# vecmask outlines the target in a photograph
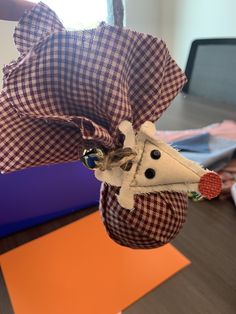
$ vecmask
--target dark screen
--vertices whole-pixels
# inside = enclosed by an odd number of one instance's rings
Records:
[[[195,95],[199,96],[219,102],[227,103],[236,105],[236,45],[215,45],[202,45],[198,46],[191,76],[191,79],[189,87],[189,93]]]

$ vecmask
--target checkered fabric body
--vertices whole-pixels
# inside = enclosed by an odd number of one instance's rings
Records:
[[[171,57],[163,41],[148,35],[103,24],[95,29],[82,31],[66,31],[54,12],[43,3],[39,3],[30,11],[25,13],[15,30],[14,38],[21,57],[4,67],[4,85],[0,97],[0,168],[2,172],[8,172],[33,166],[79,160],[84,148],[102,147],[108,150],[121,146],[123,138],[119,133],[118,126],[124,119],[132,122],[135,130],[138,130],[141,124],[148,120],[154,122],[159,118],[182,87],[186,80],[184,75]],[[171,193],[151,194],[144,196],[136,196],[135,210],[131,212],[119,207],[115,197],[116,188],[105,184],[101,193],[101,209],[107,230],[111,237],[120,244],[136,248],[150,248],[162,245],[170,240],[178,233],[184,222],[187,204],[185,195],[180,193]]]
[[[145,195],[135,195],[135,205],[132,211],[122,208],[117,201],[116,193],[119,193],[119,188],[116,188],[104,183],[101,190],[101,196],[100,207],[104,224],[109,235],[113,240],[121,245],[137,249],[147,249],[159,247],[171,241],[178,234],[184,223],[186,218],[187,199],[185,194],[175,192],[153,193]]]

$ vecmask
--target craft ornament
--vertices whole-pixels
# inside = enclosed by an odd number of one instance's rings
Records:
[[[198,192],[207,199],[211,199],[219,195],[221,188],[221,181],[219,177],[216,173],[203,168],[194,162],[189,160],[184,157],[175,149],[161,140],[157,136],[156,129],[153,123],[148,121],[141,125],[139,132],[135,134],[131,123],[127,121],[123,121],[119,127],[120,131],[125,135],[124,145],[123,149],[129,148],[132,153],[130,158],[127,163],[127,158],[117,166],[108,166],[105,170],[98,166],[95,170],[95,175],[98,180],[105,182],[111,185],[120,187],[120,191],[117,197],[119,204],[123,207],[132,210],[134,207],[134,196],[137,194],[143,194],[168,191],[183,192]],[[128,169],[124,170],[126,164],[129,164]]]
[[[182,157],[176,150],[158,139],[154,124],[148,121],[156,122],[186,83],[186,77],[171,56],[165,43],[159,38],[127,29],[103,24],[94,29],[75,32],[66,31],[58,17],[47,5],[40,2],[29,11],[25,13],[17,25],[14,34],[15,43],[20,54],[19,58],[4,67],[4,86],[0,96],[0,172],[6,173],[31,167],[70,162],[81,160],[89,169],[93,169],[97,178],[106,183],[102,185],[99,207],[107,233],[115,242],[130,248],[147,249],[159,247],[173,240],[185,223],[187,210],[187,199],[185,191],[196,191],[210,199],[219,193],[221,184],[218,176],[214,173],[204,169]],[[122,147],[119,128],[126,137]],[[93,148],[83,152],[83,148]],[[133,127],[130,122],[125,120],[133,121]]]

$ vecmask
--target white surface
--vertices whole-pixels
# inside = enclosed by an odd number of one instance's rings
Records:
[[[235,16],[236,8],[236,0],[161,0],[161,12],[162,38],[166,41],[171,53],[179,65],[184,69],[185,67],[191,43],[195,39],[201,38],[218,37],[236,37],[236,20]]]
[[[148,33],[161,38],[166,42],[171,54],[183,70],[184,69],[192,40],[199,38],[218,37],[236,37],[236,20],[235,16],[236,8],[236,0],[144,0],[125,0],[126,12],[126,26],[141,32]]]
[[[124,3],[126,15],[125,22],[126,27],[137,31],[150,34],[157,37],[161,37],[161,19],[160,12],[161,14],[160,5],[161,0],[125,0]]]
[[[0,89],[2,86],[2,77],[3,77],[2,73],[2,69],[4,64],[8,64],[11,61],[17,58],[19,54],[14,44],[13,37],[13,35],[14,29],[17,23],[16,22],[12,22],[0,20],[0,48],[1,46],[0,55]]]
[[[107,20],[107,0],[48,0],[44,0],[42,1],[55,11],[63,23],[64,26],[68,29],[74,29],[78,30],[79,29],[92,28],[97,26],[101,22]]]

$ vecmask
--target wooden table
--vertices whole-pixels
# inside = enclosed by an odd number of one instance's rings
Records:
[[[224,201],[213,200],[189,204],[188,218],[183,230],[173,243],[179,250],[191,260],[192,264],[172,278],[128,308],[122,313],[131,314],[236,314],[236,208],[231,200]],[[203,127],[211,123],[220,122],[226,119],[236,120],[236,107],[222,104],[213,104],[188,96],[179,95],[172,106],[165,112],[157,124],[158,129],[175,130]],[[18,233],[0,240],[0,254],[6,251],[40,236],[78,219],[96,210],[96,208],[90,208],[70,215]],[[0,314],[9,314],[13,313],[2,276],[0,274]]]

